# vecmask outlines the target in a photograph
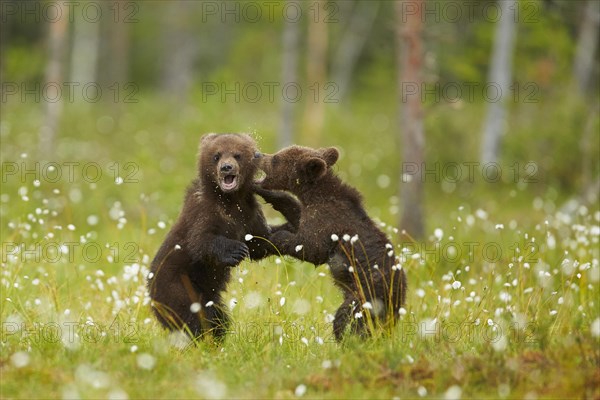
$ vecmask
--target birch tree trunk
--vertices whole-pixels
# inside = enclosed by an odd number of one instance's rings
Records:
[[[500,0],[498,4],[501,14],[497,23],[489,75],[489,84],[498,88],[499,94],[488,100],[489,104],[483,130],[483,137],[481,149],[481,163],[487,163],[496,162],[500,152],[500,144],[501,138],[505,132],[506,120],[506,99],[510,97],[509,88],[512,77],[512,59],[516,27],[514,15],[514,11],[518,6],[517,1],[507,0]]]
[[[198,54],[198,47],[197,43],[198,39],[193,33],[192,24],[196,22],[192,17],[195,9],[199,6],[193,1],[175,1],[168,4],[164,28],[164,49],[162,82],[161,83],[162,89],[169,97],[181,101],[185,100],[193,82],[193,66]]]
[[[306,106],[304,116],[304,136],[307,144],[311,146],[318,146],[320,143],[320,137],[324,122],[325,111],[324,106],[324,90],[327,68],[328,29],[325,20],[326,13],[324,0],[317,0],[310,3],[314,12],[307,13],[309,17],[307,60],[307,87],[303,95],[306,99]]]
[[[99,49],[99,44],[100,22],[92,22],[85,19],[83,13],[79,12],[75,12],[74,18],[73,49],[71,55],[71,70],[70,79],[78,84],[82,87],[87,84],[96,82],[97,77],[96,73]]]
[[[69,13],[65,12],[60,19],[49,23],[48,42],[47,40],[48,52],[48,60],[45,71],[45,80],[44,84],[49,88],[56,86],[63,89],[65,58],[67,49],[68,29]],[[55,147],[55,142],[63,106],[62,99],[58,98],[57,101],[45,101],[44,122],[39,131],[39,148],[40,154],[43,158],[47,159],[53,155]],[[48,96],[48,98],[54,98],[54,93]]]
[[[580,29],[573,69],[574,78],[577,83],[581,93],[585,93],[590,90],[589,86],[594,66],[595,55],[597,50],[600,24],[600,1],[596,0],[588,0],[583,17],[583,22]]]
[[[282,67],[282,84],[285,85],[289,83],[297,83],[298,79],[298,75],[297,71],[298,67],[299,45],[300,32],[299,21],[287,20],[284,23],[282,46],[283,46]],[[278,136],[279,140],[279,148],[287,147],[293,143],[294,131],[294,117],[295,103],[283,97],[281,113],[280,131]],[[301,6],[298,3],[290,0],[289,3],[296,3],[298,8]]]
[[[367,39],[369,33],[377,15],[380,5],[379,1],[363,1],[357,3],[346,28],[346,31],[337,49],[336,54],[333,60],[332,71],[332,79],[338,87],[338,98],[341,103],[349,91],[352,74],[355,66]]]
[[[423,111],[421,99],[423,57],[422,40],[421,36],[423,28],[422,14],[423,2],[419,0],[411,3],[415,8],[405,13],[405,5],[401,2],[395,2],[396,22],[398,79],[400,127],[402,148],[401,150],[403,165],[421,168],[424,160],[424,146],[425,142],[423,120]],[[423,206],[423,182],[418,175],[405,176],[403,167],[401,174],[400,195],[402,207],[400,223],[400,228],[413,238],[417,239],[424,237]],[[405,89],[406,85],[409,85],[418,92],[406,96]]]

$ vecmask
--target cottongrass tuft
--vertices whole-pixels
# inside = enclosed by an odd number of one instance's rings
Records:
[[[462,390],[459,386],[455,385],[453,385],[448,388],[444,395],[444,399],[449,400],[457,400],[461,399],[462,394]]]
[[[600,337],[600,317],[598,318],[597,318],[592,322],[590,330],[592,336],[596,337]]]
[[[30,362],[30,357],[28,353],[23,351],[19,351],[15,353],[10,357],[11,364],[16,368],[22,368],[27,366]]]
[[[196,379],[194,383],[195,389],[198,394],[202,397],[208,399],[222,399],[227,397],[227,387],[225,383],[220,380],[211,372],[202,372]]]
[[[245,297],[245,303],[244,301],[245,308],[249,309],[253,309],[259,307],[262,303],[262,295],[258,292],[254,291],[250,291]]]
[[[139,368],[146,370],[152,370],[156,364],[156,360],[155,357],[147,353],[140,353],[137,357],[137,364]]]
[[[307,386],[303,384],[299,384],[295,389],[294,393],[296,397],[301,397],[305,395],[307,391]]]

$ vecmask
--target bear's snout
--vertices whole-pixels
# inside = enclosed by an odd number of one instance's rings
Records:
[[[221,165],[220,170],[222,172],[229,172],[233,169],[233,165],[229,163],[225,163]]]
[[[236,161],[232,158],[228,158],[221,160],[217,167],[219,172],[219,186],[223,192],[231,192],[236,190],[240,187],[242,183],[242,179],[239,175],[239,171],[240,167]]]

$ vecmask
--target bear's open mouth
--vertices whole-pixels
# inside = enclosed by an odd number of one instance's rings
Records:
[[[230,191],[236,188],[238,182],[237,175],[230,174],[225,176],[224,176],[222,180],[221,187],[223,191]]]

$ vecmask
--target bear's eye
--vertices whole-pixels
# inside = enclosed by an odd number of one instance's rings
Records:
[[[219,161],[220,157],[220,154],[217,154],[213,156],[213,159],[215,162]]]
[[[254,158],[259,158],[263,155],[258,151],[256,151],[254,154]]]
[[[235,154],[234,156],[234,160],[235,159],[239,161],[241,159],[241,155],[239,154]]]
[[[273,156],[272,160],[272,164],[274,165],[278,163],[279,162],[279,158],[276,154],[275,156]]]

